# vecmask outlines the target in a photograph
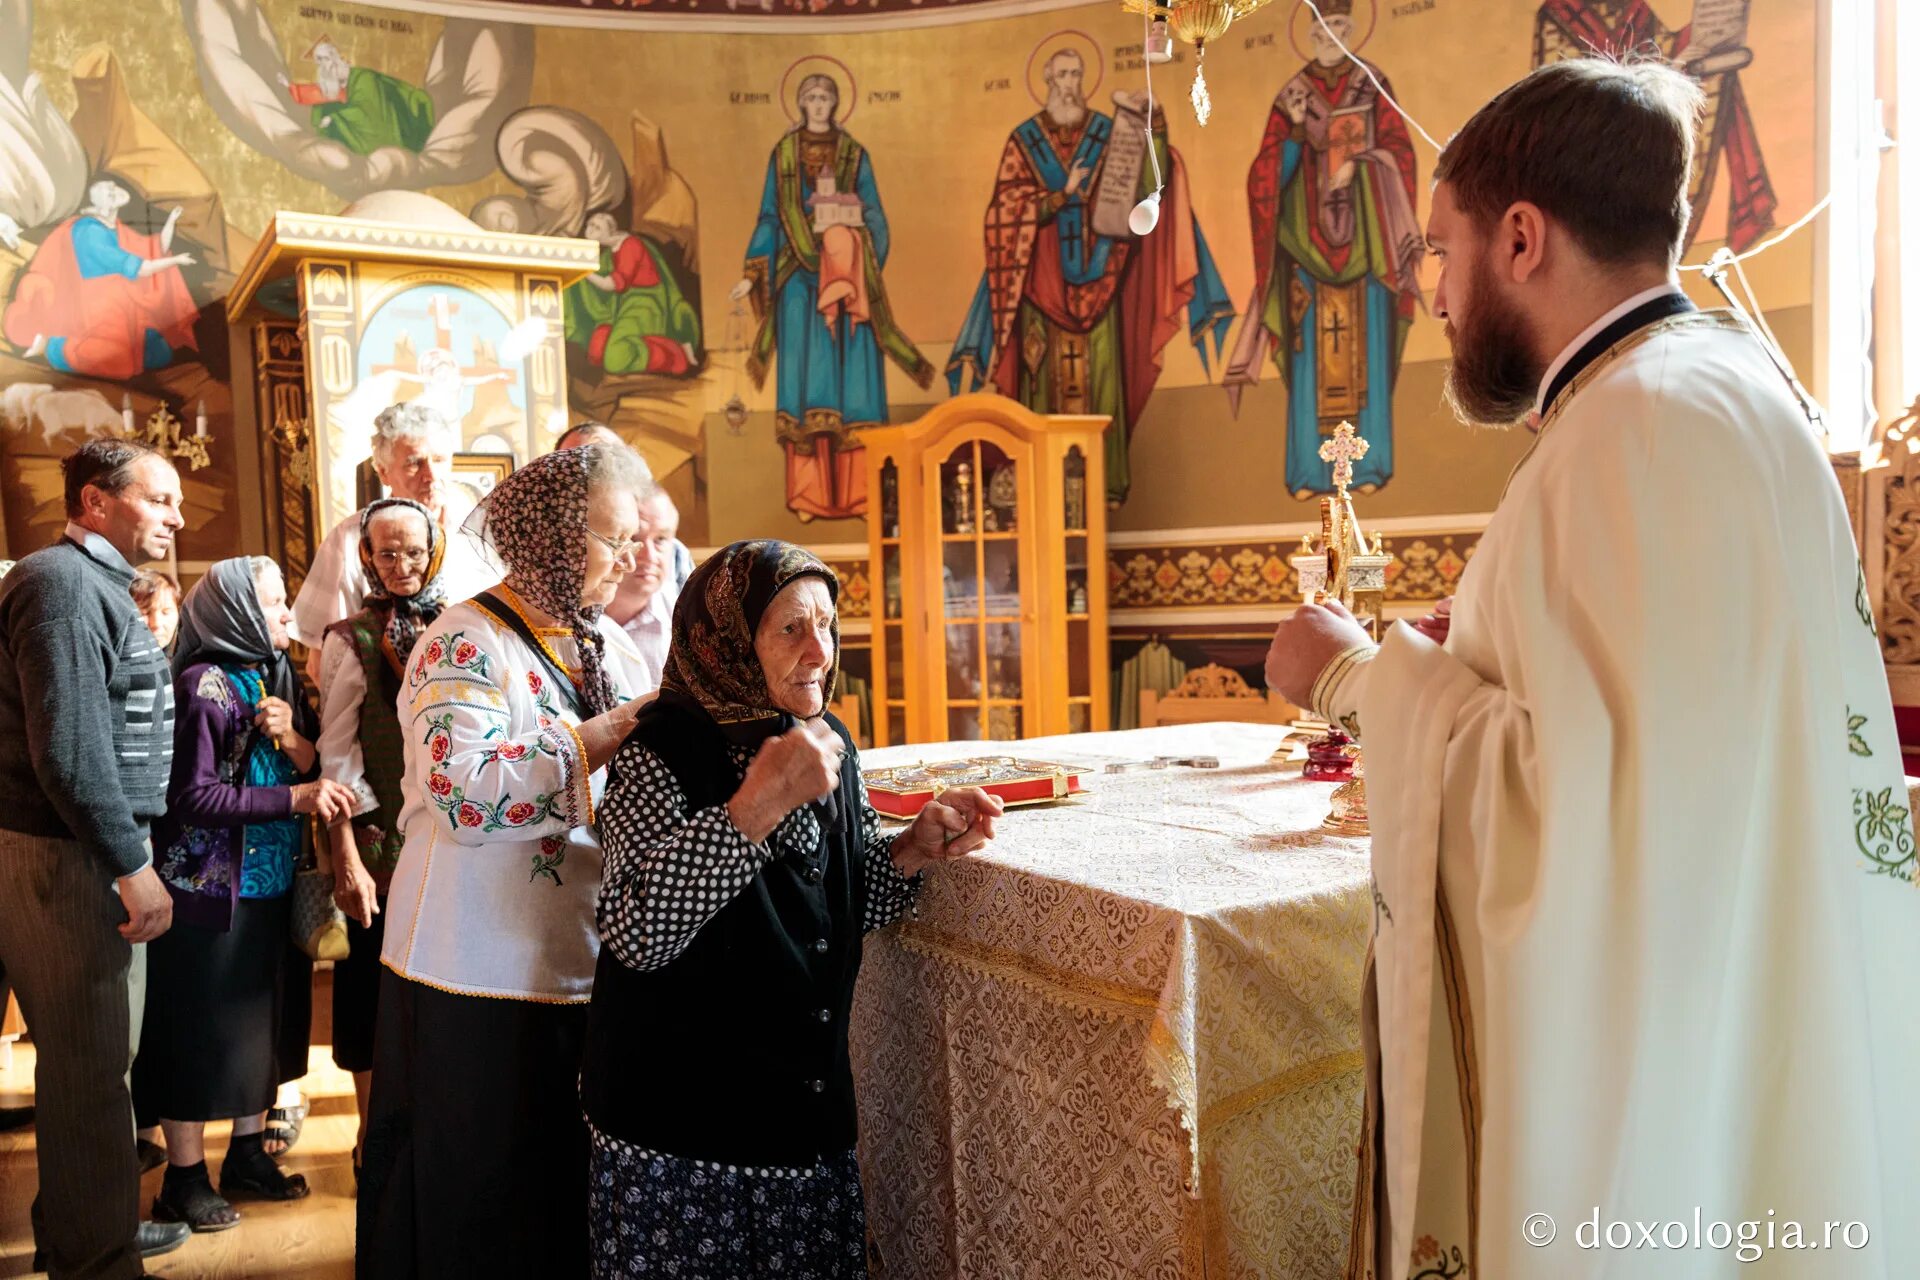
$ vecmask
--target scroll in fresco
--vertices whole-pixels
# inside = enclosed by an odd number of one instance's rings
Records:
[[[1120,238],[1130,237],[1129,216],[1139,197],[1140,175],[1146,163],[1147,121],[1142,111],[1116,100],[1112,131],[1097,190],[1093,218],[1093,229],[1097,235]]]

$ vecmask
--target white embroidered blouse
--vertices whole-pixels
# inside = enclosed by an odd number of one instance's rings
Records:
[[[575,714],[541,657],[514,632],[471,603],[451,606],[421,635],[411,655],[398,708],[406,739],[401,826],[405,844],[390,887],[382,962],[406,978],[456,993],[561,1003],[585,1003],[590,997],[598,949],[595,908],[601,878],[602,852],[593,824],[605,771],[588,772]],[[623,701],[652,690],[642,658],[622,629],[603,617],[604,665],[616,694]],[[564,665],[577,662],[576,646],[565,630],[540,629],[539,633]]]

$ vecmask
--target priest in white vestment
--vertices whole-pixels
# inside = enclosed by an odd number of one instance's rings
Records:
[[[1435,304],[1455,349],[1448,394],[1464,419],[1536,427],[1534,447],[1516,470],[1446,616],[1394,627],[1377,648],[1341,609],[1305,607],[1275,635],[1268,679],[1281,693],[1355,729],[1363,745],[1374,839],[1375,932],[1367,995],[1370,1083],[1349,1275],[1387,1280],[1777,1276],[1909,1280],[1920,1272],[1920,878],[1886,679],[1853,536],[1825,451],[1756,336],[1729,313],[1695,311],[1674,283],[1699,90],[1676,71],[1591,60],[1543,67],[1479,111],[1439,161],[1428,240],[1443,264]]]
[[[419,502],[433,514],[449,538],[442,572],[449,604],[462,602],[500,582],[500,571],[460,528],[471,509],[452,478],[452,461],[457,437],[454,426],[438,410],[417,401],[391,405],[377,416],[372,451],[373,468],[390,495]],[[295,601],[291,635],[314,651],[314,668],[325,628],[360,611],[369,583],[358,556],[360,511],[341,520],[322,540]]]

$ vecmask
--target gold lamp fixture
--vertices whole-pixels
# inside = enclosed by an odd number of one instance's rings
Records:
[[[1154,25],[1164,24],[1173,37],[1193,45],[1196,55],[1196,72],[1189,97],[1197,120],[1204,128],[1211,114],[1211,102],[1204,75],[1204,60],[1207,44],[1220,39],[1235,21],[1246,17],[1265,6],[1270,0],[1122,0],[1122,8],[1129,13],[1145,14]],[[1340,0],[1329,0],[1322,8],[1331,11],[1341,7]]]

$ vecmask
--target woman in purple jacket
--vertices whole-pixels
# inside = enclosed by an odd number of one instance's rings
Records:
[[[279,567],[262,557],[218,561],[184,598],[175,656],[176,738],[167,814],[153,829],[157,869],[174,897],[174,927],[149,947],[145,1020],[133,1076],[134,1110],[144,1119],[157,1117],[165,1130],[169,1165],[152,1213],[160,1221],[186,1221],[196,1232],[225,1230],[239,1222],[231,1198],[296,1199],[309,1192],[304,1177],[284,1174],[263,1145],[262,1127],[281,1075],[281,1024],[307,1004],[287,999],[291,890],[307,813],[331,820],[351,813],[353,794],[335,782],[314,780],[318,726],[286,655],[290,614]],[[216,1194],[204,1162],[204,1125],[231,1118],[232,1134]]]

